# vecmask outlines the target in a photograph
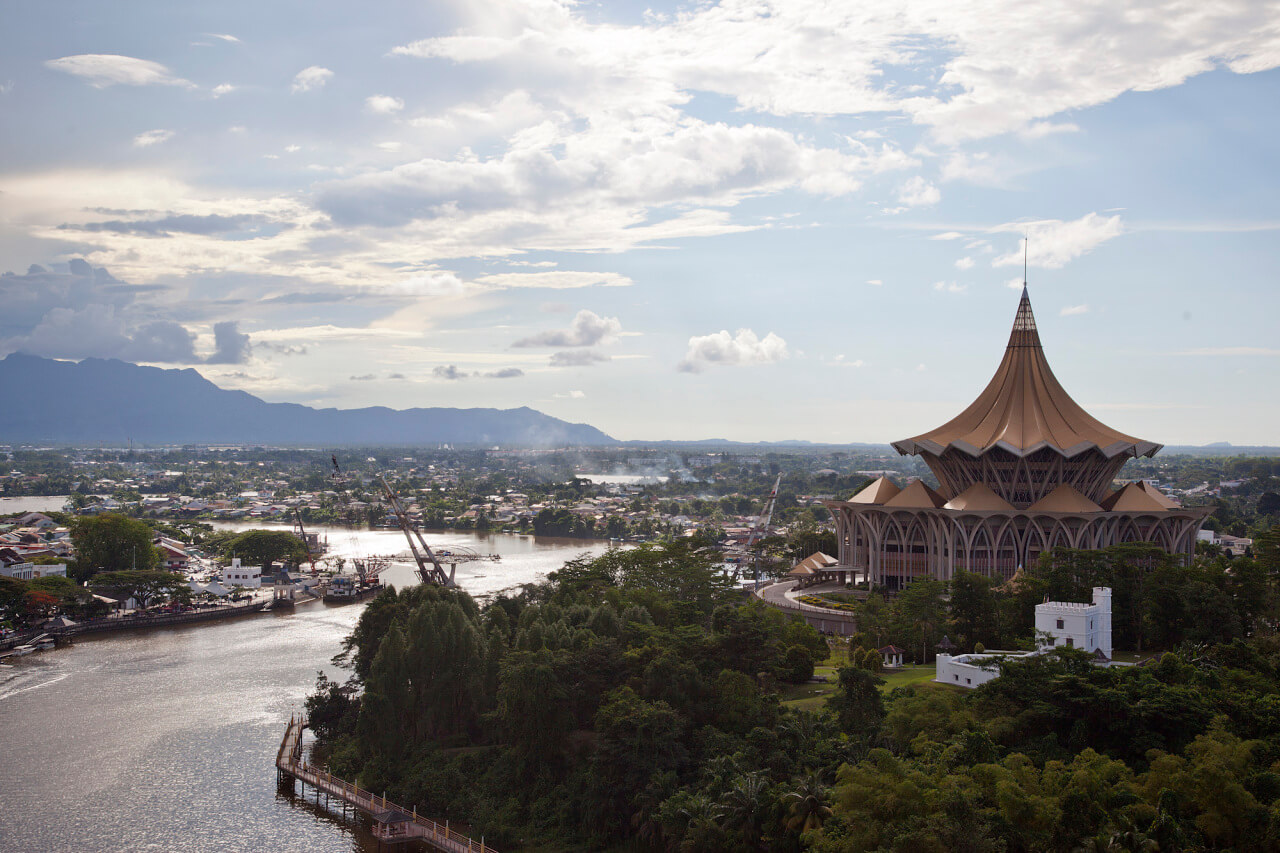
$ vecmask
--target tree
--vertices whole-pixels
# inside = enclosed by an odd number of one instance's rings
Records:
[[[829,804],[830,790],[822,781],[820,773],[810,770],[806,774],[795,781],[792,789],[783,795],[783,801],[788,804],[786,827],[791,832],[801,833],[820,828],[833,812]]]
[[[152,543],[153,531],[146,523],[118,513],[103,513],[96,516],[77,517],[72,525],[72,540],[76,550],[76,564],[81,580],[86,580],[101,572],[119,572],[128,570],[149,571],[159,565],[160,557]]]
[[[876,675],[864,669],[853,667],[844,667],[839,670],[839,686],[827,701],[828,706],[837,716],[842,730],[851,734],[866,736],[872,734],[879,726],[886,715],[879,688],[885,681]]]
[[[285,561],[297,564],[307,559],[307,550],[297,535],[289,531],[253,529],[239,534],[223,548],[241,559],[245,565],[253,565],[266,566],[273,563]]]
[[[143,610],[158,597],[177,595],[184,591],[189,591],[189,587],[178,577],[170,572],[163,571],[124,570],[122,571],[102,572],[94,576],[90,586],[96,590],[111,591],[117,593],[116,597],[123,601],[132,597]]]

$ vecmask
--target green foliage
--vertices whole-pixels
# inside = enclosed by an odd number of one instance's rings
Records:
[[[71,533],[77,556],[76,565],[80,580],[86,580],[101,572],[118,572],[128,570],[151,570],[160,564],[159,554],[152,544],[153,531],[145,522],[117,513],[103,513],[98,515],[77,517],[72,526]]]
[[[217,535],[206,542],[206,547],[210,547],[218,554],[228,557],[233,556],[240,558],[245,565],[266,566],[273,563],[284,562],[299,564],[307,559],[306,547],[295,533],[290,531],[278,530],[252,529],[230,535]]]
[[[190,592],[189,588],[181,578],[168,571],[122,570],[96,573],[91,582],[91,587],[100,594],[115,598],[122,602],[133,597],[141,608],[146,608],[159,599],[181,596]]]

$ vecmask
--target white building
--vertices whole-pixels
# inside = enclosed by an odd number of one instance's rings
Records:
[[[1110,588],[1093,588],[1093,598],[1091,603],[1064,602],[1048,602],[1035,606],[1035,628],[1039,637],[1048,638],[1042,642],[1041,647],[1065,646],[1078,648],[1088,652],[1100,650],[1109,660],[1112,656],[1112,615],[1111,592]]]
[[[22,580],[30,580],[42,577],[58,576],[66,577],[66,564],[34,564],[30,562],[24,562],[5,565],[0,561],[0,574]]]
[[[1023,658],[1033,656],[1040,652],[998,651],[953,656],[944,654],[937,654],[935,682],[973,689],[1000,676],[1000,660],[1007,658]]]
[[[1093,588],[1093,601],[1089,604],[1070,602],[1047,602],[1035,607],[1035,627],[1041,642],[1037,651],[991,651],[953,656],[944,654],[937,655],[935,682],[973,689],[1000,676],[1000,662],[1006,659],[1023,659],[1041,654],[1054,647],[1074,647],[1089,652],[1101,650],[1109,660],[1112,656],[1111,605],[1111,590],[1107,588]]]
[[[242,566],[240,558],[233,558],[231,565],[222,570],[222,583],[228,587],[239,586],[248,589],[256,589],[261,587],[261,579],[262,575],[260,566]]]

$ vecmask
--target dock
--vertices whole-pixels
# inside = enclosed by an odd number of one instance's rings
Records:
[[[302,740],[305,718],[292,716],[278,750],[276,765],[280,781],[291,786],[294,779],[302,783],[304,796],[307,784],[327,798],[336,798],[373,818],[373,833],[378,842],[395,844],[414,840],[423,842],[435,849],[452,853],[498,853],[494,849],[486,846],[483,840],[477,841],[449,828],[448,822],[442,824],[417,814],[416,807],[409,810],[387,799],[385,793],[379,796],[307,763],[303,755]]]

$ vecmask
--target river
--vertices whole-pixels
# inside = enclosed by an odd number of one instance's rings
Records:
[[[326,605],[317,601],[287,613],[265,614],[198,626],[83,638],[69,648],[30,655],[0,670],[0,797],[5,813],[0,822],[0,851],[18,853],[45,851],[373,851],[377,844],[365,830],[310,803],[277,794],[273,759],[290,713],[298,710],[321,669],[331,677],[346,678],[330,661],[353,626],[363,605]],[[605,543],[492,534],[429,534],[431,546],[454,544],[502,555],[502,560],[458,565],[459,585],[478,596],[533,580],[582,552],[601,553]],[[318,528],[336,553],[371,555],[408,550],[399,531],[360,531],[354,538],[339,528]],[[399,587],[414,581],[411,569],[403,564],[390,567],[383,577]]]

